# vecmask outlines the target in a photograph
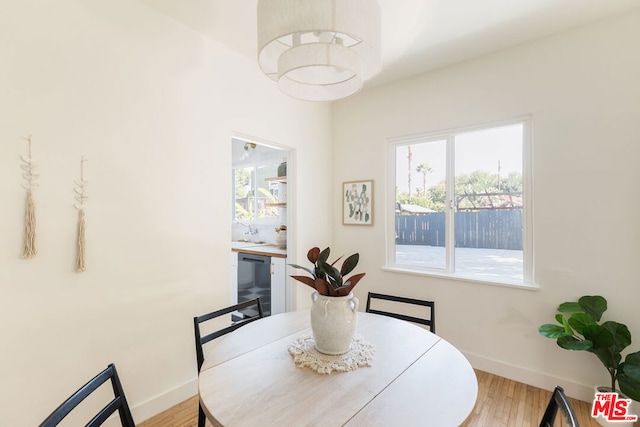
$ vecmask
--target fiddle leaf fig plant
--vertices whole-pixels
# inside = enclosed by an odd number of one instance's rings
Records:
[[[622,351],[631,344],[631,334],[626,325],[613,321],[607,321],[600,323],[602,315],[607,309],[607,300],[601,296],[583,296],[576,302],[566,302],[559,305],[555,318],[558,324],[544,324],[537,329],[541,335],[548,338],[556,339],[558,346],[567,350],[586,351],[595,354],[608,371],[611,378],[611,391],[615,391],[617,381],[620,391],[633,400],[640,401],[640,351],[628,354],[623,363],[622,358]]]
[[[356,253],[346,258],[339,270],[334,265],[343,257],[340,257],[330,264],[327,261],[330,254],[330,248],[328,247],[322,251],[317,246],[308,251],[307,258],[313,265],[313,269],[293,264],[288,264],[295,268],[302,269],[309,273],[312,277],[304,276],[291,276],[292,278],[301,282],[313,288],[320,294],[326,296],[347,296],[355,286],[365,275],[365,273],[356,274],[347,279],[346,276],[354,270],[358,263],[360,254]]]

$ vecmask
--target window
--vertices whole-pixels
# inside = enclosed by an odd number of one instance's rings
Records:
[[[530,164],[529,119],[522,119],[488,126],[460,129],[443,133],[391,140],[389,158],[389,189],[395,203],[388,209],[396,209],[387,216],[392,219],[388,224],[388,266],[393,268],[439,274],[490,282],[502,282],[512,284],[533,284],[532,271]]]
[[[279,216],[278,209],[270,205],[278,200],[279,194],[278,195],[279,187],[277,182],[267,180],[267,178],[277,176],[277,171],[278,165],[273,165],[261,167],[253,166],[233,168],[235,185],[234,190],[235,195],[234,218],[237,221],[253,221],[265,218],[275,218]]]

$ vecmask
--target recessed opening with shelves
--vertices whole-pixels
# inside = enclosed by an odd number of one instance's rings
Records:
[[[232,200],[231,225],[232,273],[231,284],[233,298],[239,301],[245,298],[260,296],[263,301],[263,309],[270,314],[282,312],[291,304],[286,301],[287,280],[285,270],[287,251],[287,178],[286,167],[290,150],[237,138],[232,138]]]
[[[237,223],[252,224],[274,220],[281,225],[286,225],[285,212],[281,209],[287,206],[286,192],[287,186],[286,166],[288,151],[256,143],[233,138],[232,143],[233,189],[233,212],[232,220]]]

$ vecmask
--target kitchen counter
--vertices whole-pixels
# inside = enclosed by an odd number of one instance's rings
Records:
[[[279,248],[279,247],[273,244],[260,244],[253,242],[243,242],[231,241],[231,250],[234,252],[240,252],[252,254],[257,255],[264,255],[273,257],[286,258],[287,254],[286,249]]]

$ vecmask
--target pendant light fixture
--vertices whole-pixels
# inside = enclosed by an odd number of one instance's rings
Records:
[[[377,0],[258,0],[257,12],[258,34],[258,62],[261,69],[267,76],[276,81],[283,92],[295,98],[314,101],[330,101],[346,97],[360,91],[364,82],[379,72],[381,67],[380,52],[380,11]]]

